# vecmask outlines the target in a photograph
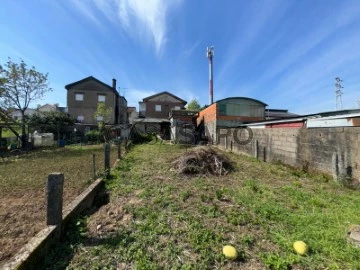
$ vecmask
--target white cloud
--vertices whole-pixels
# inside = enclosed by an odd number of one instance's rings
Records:
[[[167,40],[167,20],[171,11],[180,4],[182,0],[110,0],[94,0],[91,4],[78,0],[72,0],[73,3],[78,10],[85,16],[99,26],[103,27],[106,25],[98,19],[96,12],[101,11],[108,20],[114,24],[120,24],[129,36],[138,40],[142,43],[146,42],[154,45],[156,53],[159,57],[162,53]]]
[[[183,53],[185,56],[189,56],[192,55],[192,54],[197,48],[200,44],[200,40],[198,40],[195,42],[189,47],[185,50],[184,49]]]
[[[101,22],[100,21],[96,16],[94,13],[94,11],[91,7],[88,2],[86,2],[78,0],[71,0],[72,2],[78,10],[79,11],[86,17],[98,26],[102,28],[103,27]]]
[[[132,34],[136,33],[141,38],[144,34],[149,35],[154,43],[157,54],[160,55],[167,40],[166,34],[167,28],[167,17],[170,10],[177,5],[180,1],[156,0],[149,0],[145,1],[141,0],[123,0],[118,2],[119,4],[118,15],[126,30]]]
[[[125,92],[125,96],[125,97],[128,103],[128,106],[134,106],[138,108],[138,102],[142,101],[145,98],[152,95],[156,94],[156,92],[152,90],[145,89],[141,89],[129,88],[124,90],[126,91],[122,93],[123,96]]]
[[[220,68],[218,73],[218,77],[221,78],[228,72],[230,68],[237,64],[240,58],[247,53],[247,52],[254,44],[264,29],[273,27],[277,25],[288,8],[289,3],[279,0],[275,1],[256,1],[252,2],[248,10],[243,14],[242,14],[246,22],[246,28],[241,20],[234,31],[235,38],[232,42],[224,58],[224,62]]]

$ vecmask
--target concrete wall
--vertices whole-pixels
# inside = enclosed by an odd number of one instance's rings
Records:
[[[219,132],[219,147],[224,148],[238,152],[245,153],[267,162],[278,161],[306,170],[320,171],[334,176],[334,178],[343,181],[352,180],[360,180],[360,127],[345,127],[343,128],[315,128],[311,129],[301,128],[270,128],[252,129],[248,131],[244,129],[238,129],[236,133],[234,129],[221,129]]]
[[[54,146],[55,142],[54,141],[54,134],[52,133],[37,133],[33,135],[33,139],[34,147],[39,147]]]

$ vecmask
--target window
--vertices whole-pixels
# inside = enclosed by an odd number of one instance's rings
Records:
[[[98,102],[105,102],[105,100],[106,96],[104,95],[98,95]]]
[[[97,116],[97,121],[103,121],[103,117],[101,116]]]
[[[78,117],[77,115],[77,120],[80,122],[84,121],[84,116],[80,115]]]
[[[84,94],[75,94],[75,100],[78,101],[83,101],[84,98]]]
[[[157,112],[161,112],[161,105],[155,105],[155,111]]]
[[[180,110],[182,108],[179,106],[175,106],[174,110],[175,109],[176,110]]]

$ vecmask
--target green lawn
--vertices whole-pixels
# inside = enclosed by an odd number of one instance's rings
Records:
[[[235,171],[223,177],[201,177],[185,178],[177,175],[172,168],[172,160],[190,150],[177,145],[153,145],[148,144],[134,147],[115,169],[111,178],[106,182],[110,195],[110,203],[102,207],[93,214],[75,221],[68,233],[68,239],[46,258],[40,269],[146,269],[325,269],[360,269],[360,250],[347,242],[346,235],[349,226],[360,223],[359,207],[360,203],[360,192],[342,187],[324,175],[310,175],[283,165],[263,163],[249,157],[226,153],[235,163]],[[226,260],[222,254],[222,246],[230,244],[237,248],[240,257],[235,261]],[[305,257],[295,253],[292,247],[295,240],[302,240],[308,244],[310,251]]]

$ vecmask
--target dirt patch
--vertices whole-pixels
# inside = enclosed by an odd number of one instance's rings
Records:
[[[28,189],[18,190],[16,192],[4,193],[0,193],[0,248],[0,265],[9,259],[24,245],[42,229],[46,226],[46,211],[45,194],[44,190]],[[64,205],[66,205],[72,201],[76,196],[80,194],[81,189],[64,189]]]
[[[87,225],[88,231],[90,237],[99,237],[107,235],[114,233],[116,228],[121,224],[125,224],[131,220],[132,216],[125,211],[124,208],[125,204],[136,204],[140,202],[140,200],[133,198],[121,198],[102,207],[92,216]]]
[[[173,167],[175,171],[182,175],[213,175],[220,176],[228,174],[233,168],[231,161],[225,156],[217,152],[213,149],[208,147],[197,147],[188,152],[184,153],[173,162]]]

